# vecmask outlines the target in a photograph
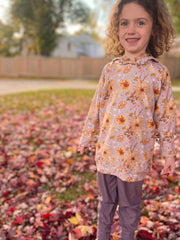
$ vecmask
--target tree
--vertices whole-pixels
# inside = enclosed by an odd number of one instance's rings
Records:
[[[177,34],[180,34],[180,0],[166,0],[168,6],[170,10],[171,14],[173,18],[175,29]]]
[[[29,46],[28,52],[32,52],[39,55],[48,56],[56,45],[57,29],[63,27],[65,22],[75,22],[84,23],[89,17],[89,10],[87,6],[80,1],[66,0],[11,0],[11,12],[12,18],[14,22],[20,28],[18,29],[23,29],[22,37],[24,41],[31,40],[31,44]]]
[[[8,25],[4,24],[0,21],[0,55],[1,55],[5,57],[16,55],[16,52],[17,54],[19,49],[18,46],[18,40],[14,38],[14,31],[13,27]]]
[[[83,33],[87,33],[87,34],[92,36],[94,40],[102,41],[103,43],[103,39],[105,35],[105,27],[107,24],[109,16],[111,6],[113,5],[112,0],[98,0],[100,1],[94,0],[94,6],[90,14],[90,16],[87,20],[86,22],[75,34]]]

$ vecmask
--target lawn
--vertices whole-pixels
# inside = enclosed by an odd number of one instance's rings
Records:
[[[180,79],[178,78],[174,79],[172,79],[172,86],[180,86]]]
[[[0,198],[0,235],[2,239],[35,240],[41,240],[96,239],[97,204],[98,192],[96,180],[96,168],[94,160],[94,154],[90,153],[81,155],[77,154],[76,150],[83,125],[94,91],[94,90],[54,90],[50,91],[41,91],[24,93],[5,96],[0,96],[0,173],[0,183],[1,187]],[[154,153],[153,169],[151,175],[146,177],[143,192],[143,200],[141,208],[141,218],[138,230],[137,240],[148,239],[152,240],[163,239],[176,239],[180,237],[179,214],[179,189],[180,157],[179,153],[180,147],[180,111],[179,107],[180,101],[180,95],[175,93],[175,97],[177,106],[177,124],[176,147],[178,154],[176,174],[174,177],[162,178],[160,173],[164,160],[160,158],[158,148]],[[112,240],[118,240],[119,226],[118,219],[116,214],[112,230]]]

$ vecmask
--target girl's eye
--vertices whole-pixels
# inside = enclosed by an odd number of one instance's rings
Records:
[[[122,26],[127,26],[128,24],[128,22],[124,21],[119,24]]]
[[[138,24],[140,26],[144,25],[145,23],[143,21],[139,21]]]

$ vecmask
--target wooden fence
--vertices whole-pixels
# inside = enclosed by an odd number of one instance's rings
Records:
[[[95,79],[99,78],[102,69],[106,63],[111,60],[107,58],[90,58],[86,57],[72,58],[51,58],[39,57],[35,56],[33,57],[22,57],[4,58],[0,58],[0,77],[35,77],[39,78],[43,77],[50,78],[70,78],[91,79]],[[180,78],[180,59],[175,57],[168,56],[160,59],[161,62],[165,64],[168,68],[170,72],[172,78]]]

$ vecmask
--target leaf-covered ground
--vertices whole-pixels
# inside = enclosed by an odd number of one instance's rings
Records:
[[[98,192],[96,178],[96,169],[93,152],[82,156],[77,154],[76,150],[83,125],[94,91],[62,90],[59,91],[48,91],[0,97],[0,212],[0,240],[46,240],[50,239],[57,240],[96,239],[96,232]],[[160,158],[157,145],[154,154],[153,172],[145,180],[141,210],[141,217],[136,239],[141,240],[151,240],[162,239],[175,240],[180,239],[180,190],[179,186],[180,166],[180,101],[176,99],[177,109],[176,147],[177,151],[176,172],[174,177],[162,178],[160,174],[164,160]],[[112,229],[112,239],[117,240],[120,233],[117,212]]]

